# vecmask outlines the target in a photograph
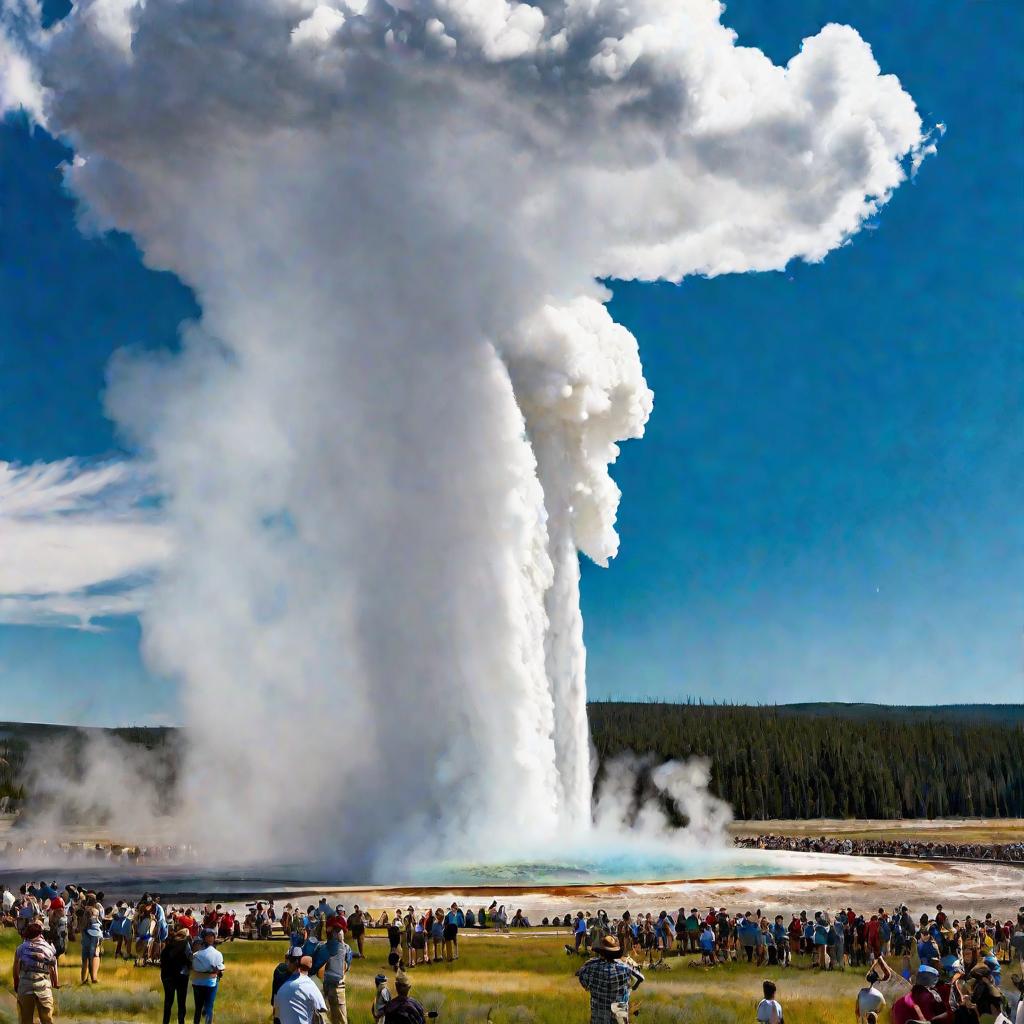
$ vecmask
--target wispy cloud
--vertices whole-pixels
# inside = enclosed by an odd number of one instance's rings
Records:
[[[146,583],[170,554],[169,536],[150,497],[150,479],[140,464],[123,460],[94,463],[70,458],[56,462],[21,465],[0,461],[0,622],[97,628],[96,620],[109,616],[133,614],[142,607]]]

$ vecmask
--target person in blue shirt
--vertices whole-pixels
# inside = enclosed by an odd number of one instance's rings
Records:
[[[747,962],[753,962],[753,955],[758,939],[759,926],[752,918],[752,914],[748,911],[738,923],[737,928],[737,937],[745,952]]]
[[[709,924],[704,924],[698,940],[702,956],[702,963],[713,966],[716,962],[715,953],[715,939],[713,930]]]
[[[827,968],[828,925],[820,911],[814,914],[813,933],[812,931],[815,960],[814,966],[822,970]]]
[[[347,1019],[345,980],[353,959],[353,952],[343,939],[341,929],[331,929],[328,940],[318,945],[313,955],[310,973],[315,976],[323,969],[323,991],[330,1015],[331,1024],[343,1024]]]
[[[578,911],[574,924],[574,951],[578,954],[582,946],[585,953],[587,946],[587,925],[583,911]]]
[[[788,932],[782,915],[777,915],[771,928],[772,935],[775,941],[777,963],[782,966],[787,966],[790,962],[790,953],[788,937]]]
[[[940,954],[938,946],[933,935],[929,933],[923,933],[917,946],[919,963],[928,965],[940,959]]]
[[[443,938],[445,959],[449,962],[458,959],[458,941],[459,919],[460,912],[456,903],[453,903],[444,917],[442,933]]]

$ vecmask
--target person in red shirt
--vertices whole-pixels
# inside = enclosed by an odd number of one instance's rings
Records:
[[[916,980],[909,993],[894,1003],[892,1010],[892,1024],[906,1024],[919,1021],[932,1021],[938,1024],[951,1024],[953,1016],[939,995],[931,988],[938,982],[939,972],[932,967],[924,966],[918,969]]]
[[[794,914],[788,928],[788,933],[790,945],[791,960],[795,963],[796,958],[800,952],[801,941],[803,933],[803,927],[798,917]]]
[[[878,958],[881,954],[880,923],[877,915],[872,915],[866,927],[865,934],[866,942],[871,952],[873,960]]]
[[[339,930],[343,933],[347,933],[349,929],[348,919],[347,919],[343,905],[337,905],[333,914],[326,919],[326,929],[328,933],[333,930]]]
[[[194,918],[191,908],[176,916],[179,928],[185,928],[189,933],[190,938],[195,939],[199,933],[199,924]]]

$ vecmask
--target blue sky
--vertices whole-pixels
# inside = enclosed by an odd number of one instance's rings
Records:
[[[1024,221],[1022,18],[1010,3],[922,3],[903,8],[861,0],[732,0],[724,20],[779,63],[828,20],[853,24],[871,44],[883,69],[898,74],[928,123],[944,122],[949,130],[914,182],[901,188],[873,225],[819,266],[792,265],[786,273],[686,281],[681,287],[613,284],[612,314],[636,333],[656,404],[645,440],[625,445],[615,475],[622,488],[620,556],[607,571],[584,564],[583,601],[592,695],[773,702],[823,699],[909,703],[1024,700],[1024,336],[1021,312]],[[0,130],[0,459],[18,462],[109,455],[120,444],[102,410],[105,363],[123,345],[173,346],[179,322],[198,313],[193,298],[172,276],[147,271],[127,238],[85,239],[78,233],[56,167],[69,153],[45,135],[11,119]],[[0,625],[0,718],[116,723],[177,718],[175,687],[145,672],[135,619],[117,617],[102,634],[33,626]]]

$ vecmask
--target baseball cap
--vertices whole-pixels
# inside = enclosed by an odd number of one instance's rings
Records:
[[[923,965],[918,968],[917,975],[919,979],[925,979],[929,981],[937,980],[939,976],[939,972],[933,967],[927,965]]]
[[[301,946],[291,947],[287,955],[287,959],[301,959],[304,954]]]

